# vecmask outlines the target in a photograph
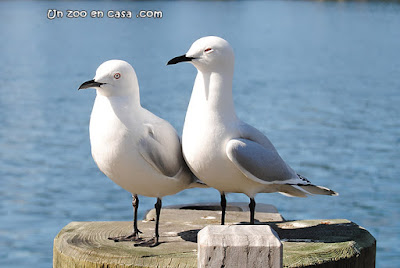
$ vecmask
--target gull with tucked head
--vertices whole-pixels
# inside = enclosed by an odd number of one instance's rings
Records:
[[[325,195],[337,195],[337,193],[327,188],[314,185],[304,177],[298,174],[282,159],[273,145],[267,137],[255,128],[238,119],[234,106],[232,92],[232,84],[234,69],[234,56],[233,49],[227,41],[219,37],[213,36],[208,36],[195,41],[186,54],[172,59],[166,64],[169,65],[187,61],[193,64],[198,70],[185,119],[182,138],[183,155],[192,172],[209,186],[215,188],[220,192],[222,212],[221,224],[224,224],[226,204],[225,193],[245,193],[250,199],[250,223],[254,225],[255,197],[257,193],[279,192],[290,196],[305,197],[312,194]]]
[[[101,171],[117,184],[132,194],[132,203],[134,210],[133,234],[125,236],[109,238],[115,241],[139,241],[135,246],[155,246],[159,244],[159,220],[162,203],[162,197],[175,194],[187,188],[196,187],[203,187],[204,185],[196,179],[187,167],[182,155],[180,139],[175,130],[168,122],[158,117],[141,106],[138,81],[135,71],[129,63],[121,60],[111,60],[105,62],[98,67],[94,79],[83,83],[78,89],[95,88],[97,93],[90,120],[90,139],[92,155],[94,160]],[[155,205],[156,213],[155,237],[145,241],[138,237],[140,232],[137,226],[137,212],[139,204],[138,195],[158,198]]]

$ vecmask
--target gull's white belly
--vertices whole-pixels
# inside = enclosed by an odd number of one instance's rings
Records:
[[[182,139],[183,154],[190,168],[194,174],[208,185],[222,192],[233,192],[249,194],[251,195],[263,188],[263,185],[250,180],[230,161],[226,154],[225,150],[227,142],[235,136],[233,131],[221,127],[218,129],[207,127],[201,127],[201,124],[198,124],[199,127],[189,128],[184,128]]]

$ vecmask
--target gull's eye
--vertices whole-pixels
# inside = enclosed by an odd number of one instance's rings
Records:
[[[211,48],[207,48],[203,51],[206,53],[210,53],[214,50]]]
[[[121,76],[121,74],[119,73],[115,73],[114,76],[115,79],[119,79]]]

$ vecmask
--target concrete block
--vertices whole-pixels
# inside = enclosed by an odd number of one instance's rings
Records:
[[[283,247],[277,234],[269,225],[209,225],[202,229],[198,234],[198,268],[209,267],[229,267],[256,268],[260,267],[267,268],[278,268],[282,267],[283,261]]]

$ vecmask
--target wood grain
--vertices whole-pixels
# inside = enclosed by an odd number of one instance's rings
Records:
[[[160,232],[160,245],[154,248],[146,248],[134,247],[132,242],[116,242],[106,239],[111,236],[126,235],[132,231],[132,222],[72,222],[63,228],[54,240],[53,255],[53,267],[57,268],[82,267],[88,268],[97,267],[119,268],[132,267],[197,267],[197,233],[207,225],[219,225],[221,212],[219,211],[178,209],[163,209],[161,213]],[[280,214],[275,212],[256,212],[256,224],[268,224],[277,232],[283,244],[283,267],[375,267],[376,240],[368,231],[354,223],[344,219],[324,220],[284,221]],[[152,237],[154,230],[154,210],[151,210],[146,216],[145,220],[138,223],[144,239]],[[249,219],[249,212],[237,211],[227,211],[226,223],[231,225],[246,224]]]

